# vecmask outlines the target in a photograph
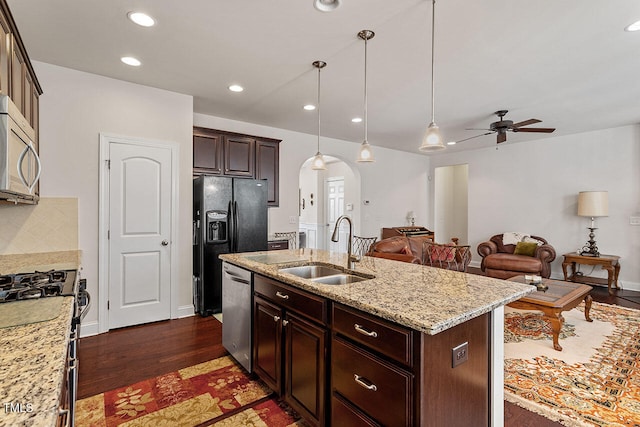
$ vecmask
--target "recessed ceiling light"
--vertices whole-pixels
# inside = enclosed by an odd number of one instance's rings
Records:
[[[362,118],[358,117],[354,117],[356,118],[352,118],[351,121],[354,123],[358,123],[362,122]]]
[[[141,65],[141,63],[137,58],[131,57],[122,57],[121,60],[124,63],[128,65],[136,67]]]
[[[150,27],[155,25],[155,20],[150,16],[144,13],[140,12],[129,12],[127,15],[130,20],[135,23],[141,26],[146,27]]]
[[[308,111],[312,111],[316,109],[316,106],[311,104],[308,104],[303,106],[303,109]]]
[[[236,84],[233,84],[228,87],[229,90],[233,92],[241,92],[245,89],[241,86]]]
[[[636,31],[640,31],[640,21],[637,21],[625,27],[625,31],[631,32]]]

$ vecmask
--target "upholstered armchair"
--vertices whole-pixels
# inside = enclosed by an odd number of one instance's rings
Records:
[[[525,242],[519,242],[515,244],[503,244],[503,234],[491,236],[489,241],[478,244],[477,252],[482,257],[481,270],[491,277],[503,279],[507,279],[519,275],[539,275],[545,278],[549,278],[551,271],[551,263],[556,257],[555,249],[542,237],[534,236],[528,236]]]

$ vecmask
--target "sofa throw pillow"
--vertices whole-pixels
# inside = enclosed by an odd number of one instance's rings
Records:
[[[538,246],[538,244],[534,242],[518,242],[514,251],[515,256],[516,255],[535,256],[535,253]]]

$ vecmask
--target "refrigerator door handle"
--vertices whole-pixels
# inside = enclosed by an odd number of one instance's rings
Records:
[[[234,215],[233,214],[233,205],[232,201],[228,201],[228,216],[227,221],[229,229],[228,231],[229,241],[229,250],[231,253],[235,252],[234,248],[235,244],[235,225],[233,219]]]
[[[237,201],[234,201],[233,217],[234,229],[234,252],[238,252],[238,237],[239,239],[238,230],[238,206]]]

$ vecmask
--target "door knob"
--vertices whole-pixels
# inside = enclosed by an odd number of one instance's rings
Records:
[[[161,242],[162,246],[166,246],[170,243],[166,240],[164,240]]]

